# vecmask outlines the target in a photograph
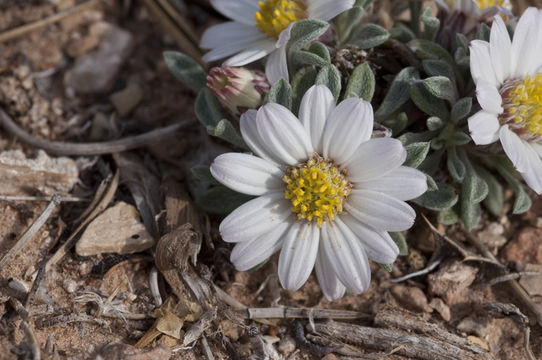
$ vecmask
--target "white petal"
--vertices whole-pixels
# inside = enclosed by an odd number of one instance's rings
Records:
[[[405,202],[383,193],[366,190],[353,190],[347,199],[345,206],[345,210],[358,220],[368,225],[376,230],[391,231],[401,231],[409,229],[413,225],[416,214],[414,210]]]
[[[269,149],[267,149],[266,145],[261,138],[259,134],[256,120],[257,114],[257,110],[251,109],[241,115],[240,120],[240,128],[242,136],[245,142],[250,149],[256,154],[262,158],[272,163],[277,164],[281,163],[275,159]]]
[[[325,297],[330,301],[332,301],[341,298],[344,294],[346,289],[336,276],[332,266],[327,256],[323,245],[320,244],[316,261],[315,268],[316,275],[318,279],[321,289]]]
[[[209,27],[202,36],[200,43],[200,47],[204,49],[210,49],[223,47],[232,49],[230,54],[245,50],[247,45],[255,41],[268,38],[268,36],[258,30],[255,26],[251,26],[232,21],[223,23]]]
[[[211,0],[212,6],[225,16],[231,19],[247,25],[255,25],[255,13],[259,11],[258,1],[248,0]]]
[[[479,103],[483,110],[493,114],[500,114],[503,112],[502,103],[502,99],[500,94],[497,88],[482,81],[478,81],[476,88],[476,96]]]
[[[372,180],[381,177],[400,166],[406,160],[406,151],[400,141],[390,138],[375,138],[361,144],[354,154],[343,166],[347,171],[349,181],[355,182]]]
[[[323,223],[321,230],[321,238],[322,246],[336,275],[343,285],[354,294],[358,294],[368,289],[371,275],[367,256],[360,242],[352,232],[339,218],[335,218],[333,224]]]
[[[473,40],[470,45],[470,63],[471,75],[476,85],[479,82],[485,82],[489,85],[496,87],[498,86],[491,61],[489,49],[489,43],[479,40]]]
[[[272,51],[266,62],[265,69],[266,76],[271,86],[281,79],[283,79],[289,82],[289,77],[287,64],[286,53],[286,47],[282,46]]]
[[[370,104],[362,99],[356,98],[348,98],[339,103],[335,109],[330,114],[326,124],[323,136],[323,152],[324,158],[329,158],[334,160],[336,164],[341,164],[347,161],[356,151],[360,145],[370,139],[373,128],[373,110]]]
[[[312,271],[317,255],[319,244],[320,232],[318,226],[314,222],[310,224],[302,223],[298,221],[290,228],[284,237],[284,240],[278,263],[278,273],[281,284],[286,290],[296,291],[306,282]]]
[[[299,110],[299,118],[311,138],[312,144],[315,151],[321,154],[322,152],[322,143],[323,133],[328,116],[335,107],[335,100],[330,90],[324,85],[314,85],[305,93],[302,99]]]
[[[230,58],[224,62],[224,65],[229,66],[242,66],[250,63],[260,59],[269,54],[275,49],[273,40],[269,38],[264,39],[256,41],[247,45],[245,50]]]
[[[523,177],[528,185],[538,194],[542,193],[542,162],[535,149],[529,144],[518,137],[515,133],[508,129],[508,126],[503,126],[500,131],[500,137],[503,148],[505,152],[512,162],[517,170]]]
[[[507,124],[500,128],[499,135],[503,148],[506,154],[512,162],[517,171],[521,173],[527,172],[529,169],[530,163],[527,156],[526,148],[523,142],[519,137],[519,136],[509,129]]]
[[[293,224],[294,222],[293,217],[289,221],[285,221],[278,225],[268,232],[255,239],[249,241],[241,242],[235,245],[232,251],[230,258],[237,270],[244,271],[251,269],[265,261],[282,247],[284,235]]]
[[[268,103],[260,108],[257,113],[255,121],[251,121],[248,116],[241,119],[241,131],[245,139],[251,139],[246,143],[252,150],[263,158],[270,159],[278,164],[296,165],[307,160],[311,156],[313,152],[309,137],[307,133],[300,122],[288,109],[281,105],[273,103]]]
[[[496,15],[492,24],[490,38],[490,51],[492,63],[494,69],[497,82],[502,84],[507,79],[510,77],[512,68],[510,59],[511,49],[511,41],[505,24],[500,15]]]
[[[284,192],[273,192],[249,201],[236,209],[225,218],[220,224],[219,229],[221,235],[224,241],[229,242],[240,242],[252,240],[270,231],[285,221],[287,217],[291,216],[291,201],[284,199]]]
[[[210,168],[211,173],[216,180],[233,190],[242,193],[250,195],[261,195],[271,190],[280,191],[283,187],[283,183],[281,179],[282,172],[278,167],[263,159],[255,156],[239,153],[227,153],[219,156],[214,160]]]
[[[380,192],[404,201],[416,198],[420,196],[427,191],[427,176],[420,171],[406,166],[400,166],[382,177],[376,179],[363,182],[354,183],[354,188],[359,189],[363,189]]]
[[[369,258],[378,263],[383,264],[392,264],[396,259],[399,253],[399,249],[388,233],[384,231],[377,231],[365,225],[351,216],[349,215],[342,215],[341,218],[344,223],[349,227],[362,243]]]
[[[532,190],[533,189],[539,196],[542,192],[542,161],[539,155],[535,149],[528,143],[524,141],[524,145],[526,148],[526,152],[527,160],[530,164],[527,171],[521,173],[526,182]]]
[[[493,143],[499,139],[499,131],[500,125],[497,116],[494,114],[489,113],[483,110],[482,110],[471,116],[468,120],[468,124],[470,135],[475,143],[478,145],[485,145]]]
[[[513,38],[511,52],[512,60],[511,58],[512,76],[515,77],[523,77],[528,74],[531,74],[535,68],[535,65],[539,64],[541,51],[538,39],[539,34],[538,27],[542,25],[538,21],[538,12],[536,8],[530,7],[522,15],[517,25]]]
[[[353,7],[355,0],[332,0],[334,1],[326,0],[309,0],[308,5],[307,11],[310,18],[328,21],[332,19],[341,13]]]

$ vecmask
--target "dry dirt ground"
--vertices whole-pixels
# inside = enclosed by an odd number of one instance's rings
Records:
[[[171,76],[162,59],[162,51],[180,49],[171,32],[166,31],[151,7],[161,1],[138,1],[101,2],[47,26],[0,43],[0,107],[29,134],[42,139],[74,142],[107,141],[186,121],[186,127],[150,146],[118,154],[49,156],[0,129],[0,195],[42,197],[47,200],[0,200],[0,256],[2,260],[48,206],[54,211],[21,249],[0,266],[0,358],[87,359],[378,359],[528,359],[525,333],[529,329],[533,359],[542,359],[542,317],[542,279],[542,202],[538,201],[526,215],[486,219],[470,241],[460,227],[438,228],[449,235],[445,239],[433,232],[421,217],[407,237],[411,253],[399,259],[390,273],[372,263],[373,280],[368,292],[329,303],[322,295],[314,276],[297,293],[281,290],[276,274],[276,257],[251,273],[235,271],[228,260],[231,246],[222,242],[216,232],[220,218],[195,210],[190,198],[202,188],[191,176],[189,169],[195,164],[209,164],[213,156],[226,150],[225,144],[210,140],[193,115],[194,94]],[[76,6],[75,0],[0,1],[0,34]],[[174,11],[185,15],[197,34],[212,22],[221,21],[205,1],[170,1]],[[390,281],[435,264],[439,265],[428,273],[399,282]],[[250,319],[244,308],[269,308],[262,319]],[[518,280],[526,291],[522,302],[508,279]],[[50,205],[49,198],[57,192],[64,198],[58,206]],[[70,246],[84,239],[91,250],[85,252],[82,245]],[[91,223],[82,237],[80,228]],[[95,217],[108,206],[106,216]],[[486,250],[497,256],[493,261]],[[159,291],[151,291],[151,282]]]

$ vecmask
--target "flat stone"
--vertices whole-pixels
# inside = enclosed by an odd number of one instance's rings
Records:
[[[426,312],[431,313],[433,310],[433,308],[429,306],[425,293],[420,289],[416,287],[410,287],[402,285],[394,285],[391,289],[391,293],[397,301],[407,309],[419,312]]]
[[[478,270],[473,267],[457,261],[453,262],[450,262],[441,267],[438,271],[428,276],[429,284],[429,292],[440,297],[449,305],[459,298],[463,291],[471,285],[474,280]]]
[[[524,227],[519,233],[517,237],[505,246],[502,252],[502,256],[509,262],[514,262],[522,264],[537,264],[542,265],[542,229],[538,229],[533,227]]]
[[[429,306],[436,310],[441,316],[445,321],[450,321],[451,317],[451,314],[449,306],[445,304],[443,300],[439,298],[433,298],[429,304]]]
[[[129,115],[136,106],[143,100],[144,94],[143,90],[140,85],[135,82],[131,82],[122,90],[111,95],[110,100],[113,104],[118,114],[122,117]]]
[[[81,256],[90,256],[105,253],[129,254],[143,251],[153,246],[154,241],[152,237],[148,232],[140,219],[140,215],[135,207],[127,203],[121,201],[112,207],[106,210],[91,222],[77,243],[75,249],[77,254]]]
[[[526,264],[524,272],[539,272],[541,275],[527,276],[522,276],[519,281],[521,285],[522,285],[529,295],[534,296],[542,296],[542,265]]]
[[[74,67],[66,73],[65,81],[66,85],[77,93],[82,95],[106,93],[111,90],[123,64],[131,53],[133,46],[133,36],[128,32],[112,24],[108,24],[108,28],[102,39],[99,49],[79,57],[76,61]]]
[[[57,193],[64,194],[69,193],[77,181],[79,172],[75,162],[72,159],[64,157],[56,158],[49,157],[45,152],[40,150],[35,158],[27,158],[23,152],[17,150],[13,151],[5,151],[0,153],[0,194],[5,195],[31,195],[38,192],[44,195],[52,195]]]

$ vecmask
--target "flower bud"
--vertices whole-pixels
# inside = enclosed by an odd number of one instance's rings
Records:
[[[209,72],[207,78],[207,85],[216,95],[221,103],[226,107],[234,114],[238,116],[247,110],[257,108],[262,102],[265,93],[269,90],[270,86],[264,74],[257,71],[251,71],[244,68],[224,67],[214,67]]]

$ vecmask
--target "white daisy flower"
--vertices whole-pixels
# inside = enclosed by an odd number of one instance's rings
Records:
[[[289,80],[286,59],[285,46],[290,37],[291,24],[302,19],[310,18],[328,21],[354,5],[355,0],[267,0],[263,1],[255,0],[211,0],[212,5],[225,16],[234,21],[213,26],[206,30],[202,37],[200,45],[203,49],[212,50],[203,56],[204,61],[213,61],[234,55],[225,62],[225,66],[242,66],[255,61],[269,55],[266,66],[266,76],[272,84],[282,78]]]
[[[336,106],[333,96],[327,86],[317,85],[309,89],[302,99],[298,119],[287,108],[275,103],[266,104],[258,110],[250,110],[241,116],[240,125],[242,135],[246,143],[257,156],[238,153],[227,153],[216,158],[211,166],[211,172],[218,181],[236,191],[258,197],[242,205],[225,218],[220,225],[220,233],[225,241],[237,243],[231,254],[231,260],[238,270],[244,271],[253,268],[281,249],[278,268],[280,282],[287,290],[298,290],[306,281],[314,268],[324,294],[330,300],[340,298],[347,289],[357,295],[368,288],[371,277],[368,258],[383,264],[393,264],[400,250],[386,231],[402,231],[411,227],[415,218],[415,211],[403,201],[421,196],[427,188],[425,175],[416,169],[402,166],[407,152],[398,140],[390,138],[371,138],[373,126],[373,111],[370,103],[358,98],[346,99]]]
[[[538,194],[542,193],[542,102],[542,11],[535,8],[528,8],[519,20],[512,42],[502,18],[496,16],[492,26],[489,42],[475,40],[471,42],[470,57],[471,72],[476,86],[476,95],[482,110],[469,118],[468,123],[471,136],[476,144],[481,145],[489,144],[500,140],[505,152],[530,187]]]

